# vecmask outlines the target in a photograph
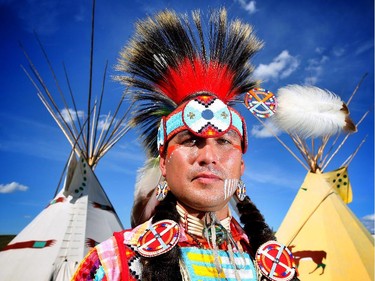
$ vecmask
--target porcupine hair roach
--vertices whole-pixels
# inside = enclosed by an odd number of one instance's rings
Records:
[[[147,153],[149,157],[157,157],[159,153],[156,142],[156,137],[161,118],[168,115],[176,109],[182,102],[199,93],[205,92],[216,96],[229,106],[243,97],[244,93],[257,86],[257,82],[252,77],[253,67],[250,63],[250,59],[261,48],[262,44],[255,36],[251,26],[238,20],[227,22],[227,14],[225,8],[210,13],[208,26],[204,25],[199,11],[192,11],[192,24],[189,20],[188,15],[178,15],[173,11],[165,10],[136,24],[136,32],[128,45],[121,51],[117,70],[125,74],[117,76],[117,80],[132,88],[124,94],[131,96],[136,107],[129,125],[138,129]]]

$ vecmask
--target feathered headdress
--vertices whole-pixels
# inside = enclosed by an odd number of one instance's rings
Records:
[[[250,25],[242,23],[238,20],[228,23],[225,8],[210,14],[208,30],[204,30],[199,11],[193,11],[192,16],[193,23],[190,22],[187,15],[177,15],[174,11],[167,10],[136,23],[136,32],[131,41],[121,52],[118,69],[127,75],[117,77],[120,81],[135,88],[130,92],[137,105],[131,124],[140,129],[140,133],[149,156],[158,157],[158,152],[156,138],[158,127],[163,116],[167,116],[184,102],[198,95],[211,95],[221,100],[224,104],[231,105],[237,97],[254,87],[256,83],[251,78],[253,69],[248,60],[260,49],[261,44],[254,35]]]
[[[126,85],[131,87],[130,94],[136,105],[131,122],[131,126],[138,128],[149,158],[156,157],[163,152],[164,144],[177,133],[186,129],[199,136],[208,137],[216,137],[231,129],[235,130],[241,137],[244,152],[247,144],[246,129],[244,120],[238,112],[231,107],[239,97],[257,85],[251,76],[254,69],[248,61],[261,47],[262,43],[254,36],[252,27],[237,20],[228,22],[226,9],[211,12],[208,26],[204,25],[199,11],[193,11],[191,21],[187,15],[178,15],[174,11],[166,10],[144,20],[137,22],[135,34],[128,45],[121,52],[117,69],[126,74],[116,78]],[[144,199],[135,197],[135,205]],[[141,182],[137,182],[139,188],[145,188]],[[142,194],[151,194],[143,189]],[[146,187],[150,190],[156,186],[157,182],[154,186]],[[136,190],[136,195],[141,193]]]

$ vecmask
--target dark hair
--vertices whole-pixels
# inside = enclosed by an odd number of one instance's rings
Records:
[[[237,204],[237,207],[240,214],[240,220],[244,225],[244,230],[248,237],[250,242],[250,245],[254,253],[252,253],[253,257],[256,250],[264,243],[271,240],[276,240],[274,233],[265,221],[264,217],[254,203],[250,199],[247,195],[245,199]]]
[[[179,263],[180,253],[180,247],[176,246],[173,249],[161,255],[155,257],[149,258],[142,257],[141,262],[143,266],[142,275],[142,280],[152,281],[159,280],[167,281],[170,280],[177,281],[182,280]],[[179,223],[179,215],[176,208],[176,198],[170,191],[164,200],[157,206],[155,210],[155,214],[152,220],[152,223],[165,219],[169,219]]]

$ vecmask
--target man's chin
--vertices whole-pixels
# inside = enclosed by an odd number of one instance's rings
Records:
[[[215,202],[210,202],[208,205],[206,200],[206,202],[199,202],[195,201],[194,203],[188,205],[193,205],[189,207],[199,212],[205,212],[203,213],[210,212],[216,212],[221,210],[226,207],[227,203],[223,198],[222,200]]]

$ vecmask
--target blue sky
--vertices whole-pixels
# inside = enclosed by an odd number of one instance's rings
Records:
[[[367,110],[372,110],[359,127],[357,133],[351,136],[331,163],[326,171],[338,168],[367,135],[366,141],[348,168],[355,199],[348,206],[367,226],[374,222],[374,65],[374,4],[372,0],[344,1],[325,0],[303,1],[296,0],[290,1],[267,0],[259,1],[232,0],[188,1],[173,0],[167,1],[139,1],[97,0],[94,71],[94,95],[99,96],[104,66],[108,59],[109,69],[103,112],[113,111],[123,90],[122,86],[110,80],[119,52],[132,34],[134,21],[164,8],[171,8],[183,13],[199,8],[204,12],[211,8],[226,7],[230,18],[239,18],[253,25],[256,33],[266,44],[253,60],[256,76],[264,81],[262,87],[274,92],[279,88],[291,84],[311,84],[328,89],[347,100],[364,74],[369,73],[349,106],[353,120],[357,123]],[[26,226],[52,199],[70,150],[68,142],[36,95],[36,91],[19,65],[27,66],[27,62],[19,46],[21,42],[42,75],[48,80],[51,75],[32,31],[37,31],[60,80],[64,82],[62,62],[66,65],[74,92],[78,99],[78,109],[85,111],[88,88],[91,8],[91,1],[34,1],[0,0],[1,67],[0,118],[0,234],[16,234]],[[243,179],[247,185],[248,193],[264,214],[269,224],[276,230],[280,224],[305,177],[307,171],[272,137],[262,137],[262,131],[257,120],[244,109],[243,113],[246,118],[249,132],[249,150],[245,156],[246,170]],[[143,165],[144,155],[134,132],[130,132],[99,162],[96,173],[116,209],[124,227],[129,227],[129,215],[133,197],[133,189],[136,170]],[[283,134],[281,138],[295,151],[287,135]]]

